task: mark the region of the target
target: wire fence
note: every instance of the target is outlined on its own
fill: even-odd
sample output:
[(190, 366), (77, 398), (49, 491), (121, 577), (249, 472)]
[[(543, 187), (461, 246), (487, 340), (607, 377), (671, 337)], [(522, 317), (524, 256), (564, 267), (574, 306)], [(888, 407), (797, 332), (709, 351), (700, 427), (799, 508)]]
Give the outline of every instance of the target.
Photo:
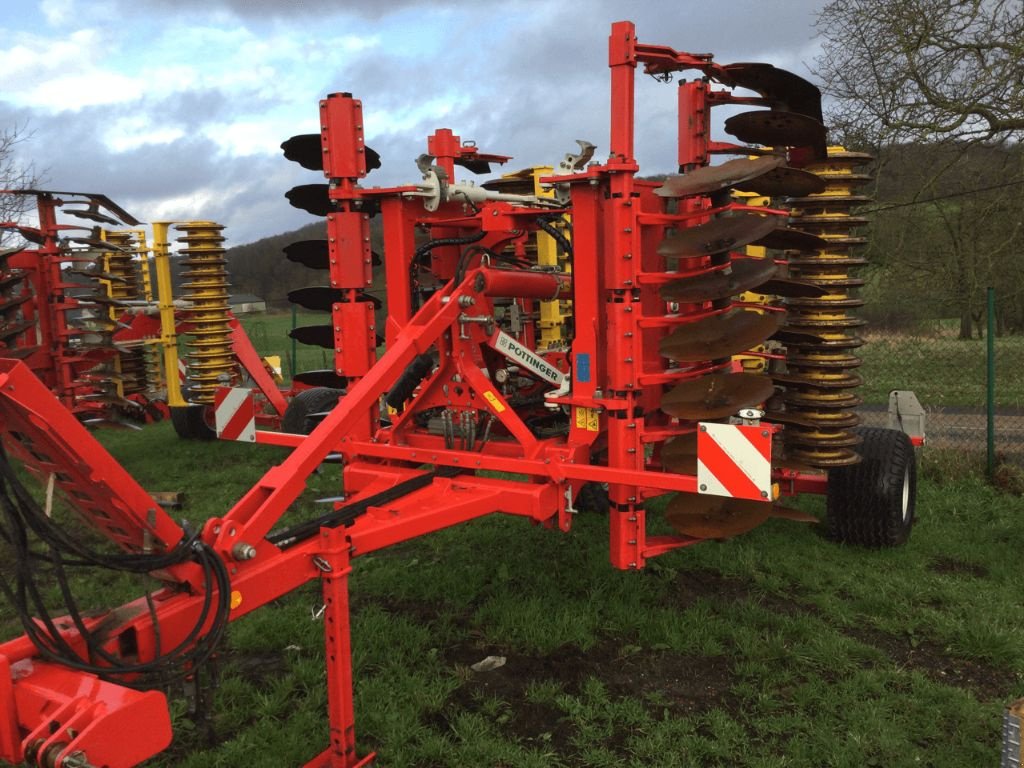
[[(865, 383), (857, 393), (865, 400), (860, 412), (865, 425), (884, 426), (888, 423), (887, 407), (890, 390), (912, 390), (925, 410), (926, 436), (925, 455), (942, 455), (946, 464), (993, 472), (1001, 465), (1024, 469), (1024, 336), (1009, 335), (988, 337), (988, 330), (981, 328), (982, 338), (960, 339), (958, 322), (937, 321), (917, 324), (913, 331), (876, 331), (863, 334), (866, 344), (858, 351), (863, 363), (861, 370)], [(995, 375), (990, 389), (989, 372)], [(989, 424), (990, 406), (993, 420)]]

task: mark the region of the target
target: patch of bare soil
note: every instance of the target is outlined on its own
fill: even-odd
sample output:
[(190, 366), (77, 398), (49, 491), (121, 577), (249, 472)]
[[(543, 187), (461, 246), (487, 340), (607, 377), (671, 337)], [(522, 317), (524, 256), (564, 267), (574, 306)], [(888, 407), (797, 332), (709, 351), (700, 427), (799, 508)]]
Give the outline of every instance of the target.
[(935, 682), (969, 691), (979, 701), (1005, 700), (1011, 694), (1014, 678), (1012, 673), (991, 666), (981, 661), (955, 657), (939, 644), (931, 640), (896, 636), (870, 627), (844, 628), (844, 633), (863, 643), (879, 648), (891, 659), (894, 666), (919, 671)]
[[(560, 754), (572, 754), (571, 743), (575, 729), (563, 710), (547, 702), (532, 701), (526, 696), (530, 683), (552, 682), (568, 695), (578, 695), (584, 682), (592, 678), (601, 682), (612, 698), (640, 698), (658, 717), (665, 709), (678, 716), (697, 714), (717, 706), (732, 708), (728, 693), (733, 681), (728, 661), (722, 657), (703, 658), (669, 651), (642, 649), (606, 640), (587, 650), (566, 645), (545, 655), (522, 655), (509, 651), (470, 644), (449, 648), (444, 653), (445, 662), (467, 668), (489, 655), (505, 655), (505, 665), (486, 672), (468, 672), (469, 677), (449, 698), (449, 707), (461, 711), (479, 711), (484, 700), (496, 699), (508, 705), (509, 719), (502, 725), (506, 733), (525, 742), (537, 742)], [(625, 740), (625, 732), (608, 740), (604, 745), (613, 750)], [(442, 713), (432, 725), (444, 728), (448, 725)]]
[(987, 569), (980, 565), (969, 563), (952, 558), (947, 557), (934, 559), (928, 566), (931, 571), (939, 574), (962, 575), (977, 578), (986, 578), (989, 574)]

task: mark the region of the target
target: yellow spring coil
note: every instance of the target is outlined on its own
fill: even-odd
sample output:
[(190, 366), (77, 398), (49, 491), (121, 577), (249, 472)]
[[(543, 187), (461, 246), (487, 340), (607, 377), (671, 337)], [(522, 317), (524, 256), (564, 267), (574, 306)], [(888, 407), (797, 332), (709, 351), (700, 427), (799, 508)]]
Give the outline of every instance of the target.
[[(104, 251), (102, 260), (104, 276), (99, 281), (110, 298), (120, 301), (134, 301), (143, 298), (139, 257), (144, 247), (144, 233), (134, 230), (104, 231), (104, 239), (122, 251)], [(128, 395), (146, 391), (149, 386), (146, 355), (144, 343), (130, 345), (118, 344), (118, 354), (114, 365), (120, 375), (121, 395)], [(110, 305), (107, 311), (111, 320), (117, 320), (123, 309), (116, 305)]]
[(208, 404), (213, 402), (215, 390), (220, 386), (237, 383), (239, 376), (233, 353), (229, 320), (229, 300), (225, 253), (221, 232), (223, 226), (207, 221), (181, 222), (174, 227), (186, 234), (176, 240), (183, 243), (181, 298), (192, 303), (184, 313), (190, 339), (186, 342), (189, 376), (191, 387), (190, 402)]
[(862, 362), (852, 351), (864, 344), (855, 331), (865, 323), (850, 312), (864, 304), (853, 292), (865, 282), (851, 274), (851, 270), (866, 263), (853, 250), (866, 241), (854, 232), (867, 221), (852, 214), (852, 208), (870, 201), (854, 191), (871, 178), (854, 170), (872, 159), (869, 155), (847, 151), (841, 147), (830, 147), (827, 160), (806, 168), (824, 179), (827, 188), (821, 193), (791, 201), (793, 226), (821, 236), (828, 246), (820, 251), (790, 253), (789, 263), (791, 276), (817, 284), (828, 291), (823, 297), (787, 299), (788, 328), (808, 334), (808, 341), (790, 343), (787, 352), (787, 373), (778, 379), (787, 387), (784, 396), (787, 411), (797, 420), (784, 431), (789, 457), (823, 468), (857, 463), (859, 438), (852, 430), (860, 421), (853, 409), (863, 401), (852, 391), (863, 382), (854, 371)]

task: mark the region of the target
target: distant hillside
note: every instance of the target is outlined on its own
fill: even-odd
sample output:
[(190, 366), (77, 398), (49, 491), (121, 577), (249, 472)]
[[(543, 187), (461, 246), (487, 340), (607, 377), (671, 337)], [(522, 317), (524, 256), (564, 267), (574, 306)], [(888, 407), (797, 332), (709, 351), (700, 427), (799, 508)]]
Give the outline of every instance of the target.
[(313, 222), (299, 229), (265, 238), (254, 242), (229, 248), (226, 255), (232, 293), (249, 293), (262, 297), (271, 305), (281, 306), (287, 304), (286, 294), (293, 289), (322, 282), (326, 273), (309, 269), (289, 261), (284, 257), (283, 248), (296, 241), (310, 239), (322, 239), (326, 236), (324, 222)]
[[(327, 285), (327, 271), (310, 269), (290, 261), (285, 256), (283, 250), (285, 246), (301, 240), (322, 239), (326, 237), (325, 222), (315, 221), (299, 229), (228, 249), (226, 254), (231, 293), (250, 293), (265, 299), (269, 306), (280, 308), (291, 306), (287, 300), (287, 293), (294, 289), (312, 285)], [(370, 221), (371, 247), (378, 253), (382, 250), (380, 217), (376, 217)], [(375, 274), (375, 288), (379, 287), (380, 277)]]

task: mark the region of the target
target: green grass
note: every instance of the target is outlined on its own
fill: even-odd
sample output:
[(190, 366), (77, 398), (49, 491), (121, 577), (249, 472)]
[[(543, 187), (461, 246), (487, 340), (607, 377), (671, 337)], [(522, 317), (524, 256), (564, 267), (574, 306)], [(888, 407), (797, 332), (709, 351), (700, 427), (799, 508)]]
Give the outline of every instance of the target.
[[(776, 519), (738, 540), (696, 546), (656, 559), (644, 573), (621, 573), (607, 565), (607, 523), (597, 515), (581, 514), (568, 536), (497, 515), (356, 559), (351, 580), (358, 745), (362, 751), (376, 750), (388, 768), (438, 766), (550, 767), (651, 766), (969, 766), (997, 764), (1002, 707), (1024, 693), (1024, 611), (1020, 599), (1021, 503), (970, 477), (953, 483), (921, 482), (918, 525), (907, 547), (881, 552), (841, 547), (824, 540), (814, 528)], [(211, 734), (185, 717), (183, 702), (175, 700), (176, 743), (152, 766), (282, 766), (302, 764), (327, 745), (322, 622), (313, 617), (320, 598), (313, 584), (231, 625), (221, 658), (221, 682), (214, 694)], [(104, 432), (100, 438), (149, 489), (184, 490), (190, 497), (183, 515), (196, 523), (223, 512), (282, 454), (281, 448), (178, 441), (166, 423), (136, 433)], [(138, 594), (137, 584), (88, 584), (92, 600), (110, 605)], [(336, 490), (337, 468), (323, 468), (296, 514), (310, 514), (310, 499)], [(506, 666), (484, 674), (468, 667), (488, 654), (506, 656)], [(665, 530), (656, 506), (648, 517), (654, 532)], [(821, 513), (821, 498), (801, 499), (803, 508)]]
[[(868, 403), (885, 404), (891, 389), (912, 389), (926, 408), (949, 407), (984, 407), (986, 402), (987, 370), (987, 344), (985, 340), (959, 340), (953, 335), (906, 335), (894, 333), (883, 335), (868, 335), (865, 345), (856, 352), (864, 361), (860, 371), (866, 383), (858, 392)], [(996, 386), (996, 404), (1000, 407), (1024, 408), (1024, 378), (1018, 373), (1024, 366), (1024, 337), (1003, 337), (995, 340)]]
[[(281, 355), (283, 373), (287, 378), (291, 372), (290, 364), (293, 358), (293, 343), (288, 334), (293, 326), (293, 320), (291, 311), (270, 311), (262, 313), (244, 314), (239, 317), (255, 348), (262, 355)], [(303, 371), (332, 367), (333, 351), (295, 342), (294, 347), (295, 371)], [(295, 326), (322, 325), (331, 323), (329, 313), (300, 310), (296, 312)]]

